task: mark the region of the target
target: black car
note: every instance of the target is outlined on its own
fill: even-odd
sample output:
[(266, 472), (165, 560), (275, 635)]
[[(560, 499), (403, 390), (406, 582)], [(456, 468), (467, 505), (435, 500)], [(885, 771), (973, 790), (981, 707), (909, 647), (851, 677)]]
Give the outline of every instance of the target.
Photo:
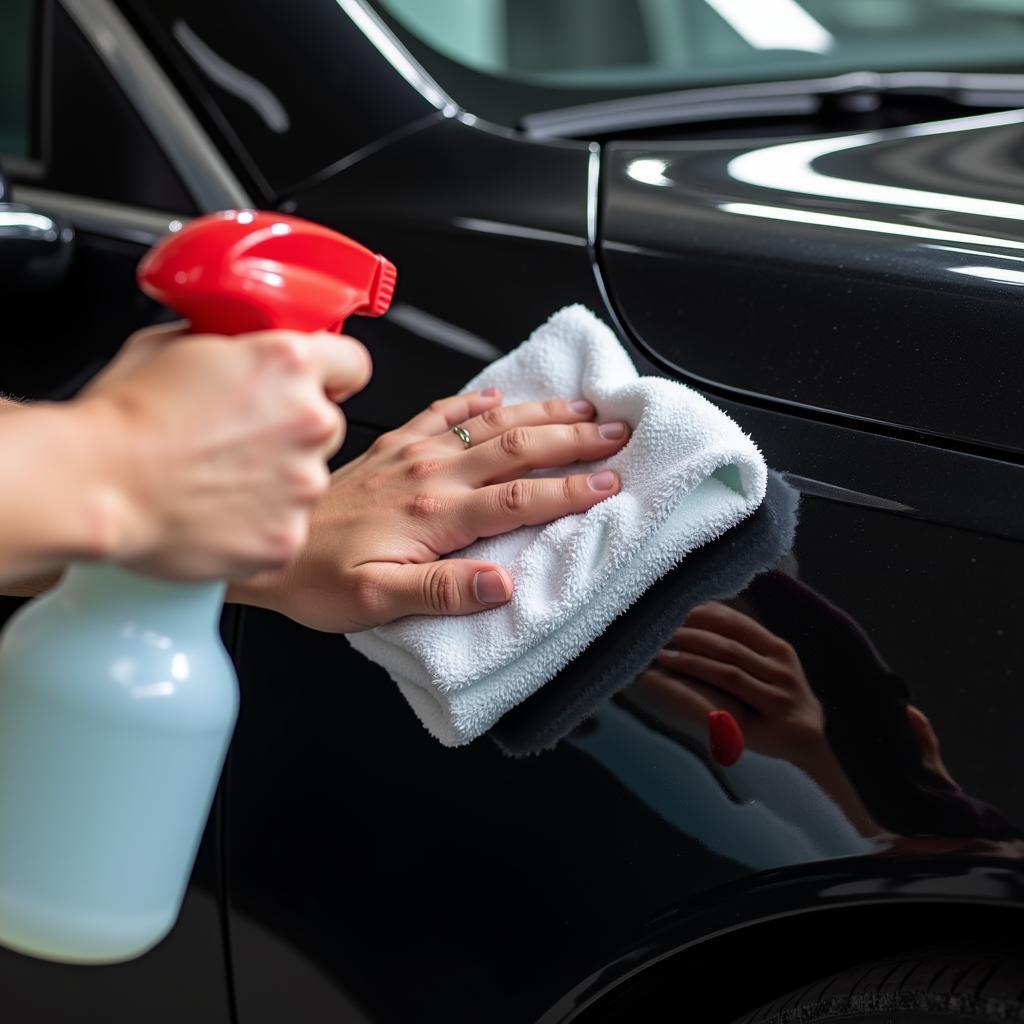
[[(179, 924), (166, 940), (136, 963), (72, 968), (0, 953), (3, 1020), (21, 1022), (492, 1022), (967, 1021), (1024, 1019), (1024, 788), (1021, 783), (1024, 448), (1024, 3), (1019, 0), (448, 0), (303, 0), (6, 0), (0, 8), (0, 159), (12, 185), (0, 218), (4, 318), (0, 389), (32, 400), (72, 396), (135, 327), (169, 315), (137, 292), (133, 269), (149, 245), (200, 212), (247, 205), (290, 212), (337, 228), (386, 255), (400, 270), (389, 315), (348, 325), (375, 353), (376, 378), (346, 409), (350, 425), (342, 462), (520, 342), (558, 307), (581, 301), (612, 325), (642, 371), (687, 382), (734, 416), (801, 499), (794, 542), (727, 605), (777, 639), (774, 702), (757, 707), (723, 688), (702, 693), (739, 721), (748, 749), (732, 768), (709, 745), (687, 673), (643, 669), (550, 750), (514, 758), (488, 736), (454, 751), (428, 737), (387, 677), (336, 636), (313, 632), (266, 611), (228, 607), (222, 628), (241, 677), (242, 715)], [(669, 607), (657, 594), (633, 613), (634, 624)]]

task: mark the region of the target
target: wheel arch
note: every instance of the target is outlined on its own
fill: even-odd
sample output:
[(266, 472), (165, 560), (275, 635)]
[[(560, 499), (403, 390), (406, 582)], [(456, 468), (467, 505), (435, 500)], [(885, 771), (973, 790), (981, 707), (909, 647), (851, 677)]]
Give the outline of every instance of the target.
[(539, 1024), (651, 1024), (680, 1020), (680, 1012), (699, 1010), (700, 1024), (727, 1024), (738, 1016), (793, 989), (864, 960), (918, 946), (975, 936), (986, 939), (1012, 930), (1024, 934), (1024, 874), (1011, 864), (955, 866), (931, 863), (918, 869), (898, 862), (879, 871), (875, 860), (875, 872), (842, 879), (838, 871), (810, 876), (773, 873), (746, 887), (734, 886), (716, 896), (673, 908), (618, 956), (569, 992), (540, 1019)]

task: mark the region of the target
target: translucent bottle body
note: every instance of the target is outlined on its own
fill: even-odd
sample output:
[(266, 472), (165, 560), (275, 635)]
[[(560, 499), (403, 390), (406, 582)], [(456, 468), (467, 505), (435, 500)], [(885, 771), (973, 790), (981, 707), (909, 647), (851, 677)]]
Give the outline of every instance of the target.
[(67, 962), (92, 963), (114, 962), (138, 956), (164, 936), (176, 919), (230, 739), (238, 707), (237, 679), (217, 632), (224, 585), (159, 582), (106, 566), (73, 566), (58, 586), (14, 615), (0, 639), (0, 943), (29, 954)]

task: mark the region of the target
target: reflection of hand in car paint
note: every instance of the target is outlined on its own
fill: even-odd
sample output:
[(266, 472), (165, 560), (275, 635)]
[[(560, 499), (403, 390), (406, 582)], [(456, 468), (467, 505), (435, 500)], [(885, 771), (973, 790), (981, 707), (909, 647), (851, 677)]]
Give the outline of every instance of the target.
[(711, 710), (729, 710), (741, 727), (746, 743), (754, 750), (770, 756), (792, 758), (799, 752), (810, 753), (825, 745), (824, 714), (806, 679), (799, 657), (792, 646), (743, 613), (717, 602), (709, 602), (694, 609), (657, 657), (651, 672), (666, 672), (674, 679), (686, 679), (689, 699), (696, 714), (704, 721)]
[(630, 695), (658, 715), (681, 718), (700, 730), (704, 728), (712, 711), (727, 710), (738, 722), (748, 746), (759, 753), (787, 760), (807, 773), (841, 808), (865, 836), (881, 831), (870, 816), (834, 754), (825, 735), (825, 714), (807, 679), (800, 658), (791, 645), (742, 612), (714, 601), (695, 607), (649, 669), (639, 676)]

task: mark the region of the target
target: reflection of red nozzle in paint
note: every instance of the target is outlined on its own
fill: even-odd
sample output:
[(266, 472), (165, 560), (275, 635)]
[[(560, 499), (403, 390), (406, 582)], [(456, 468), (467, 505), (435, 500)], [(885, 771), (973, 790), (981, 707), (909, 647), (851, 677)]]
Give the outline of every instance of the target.
[(277, 328), (305, 331), (341, 330), (348, 315), (380, 316), (388, 310), (395, 287), (396, 271), (392, 263), (338, 232), (301, 219), (269, 212), (231, 210), (200, 217), (155, 246), (140, 263), (137, 278), (142, 291), (190, 320), (193, 331), (228, 334)]
[(744, 749), (744, 738), (742, 730), (735, 718), (728, 711), (713, 711), (708, 714), (709, 745), (712, 758), (719, 764), (725, 767), (731, 766), (738, 761)]

